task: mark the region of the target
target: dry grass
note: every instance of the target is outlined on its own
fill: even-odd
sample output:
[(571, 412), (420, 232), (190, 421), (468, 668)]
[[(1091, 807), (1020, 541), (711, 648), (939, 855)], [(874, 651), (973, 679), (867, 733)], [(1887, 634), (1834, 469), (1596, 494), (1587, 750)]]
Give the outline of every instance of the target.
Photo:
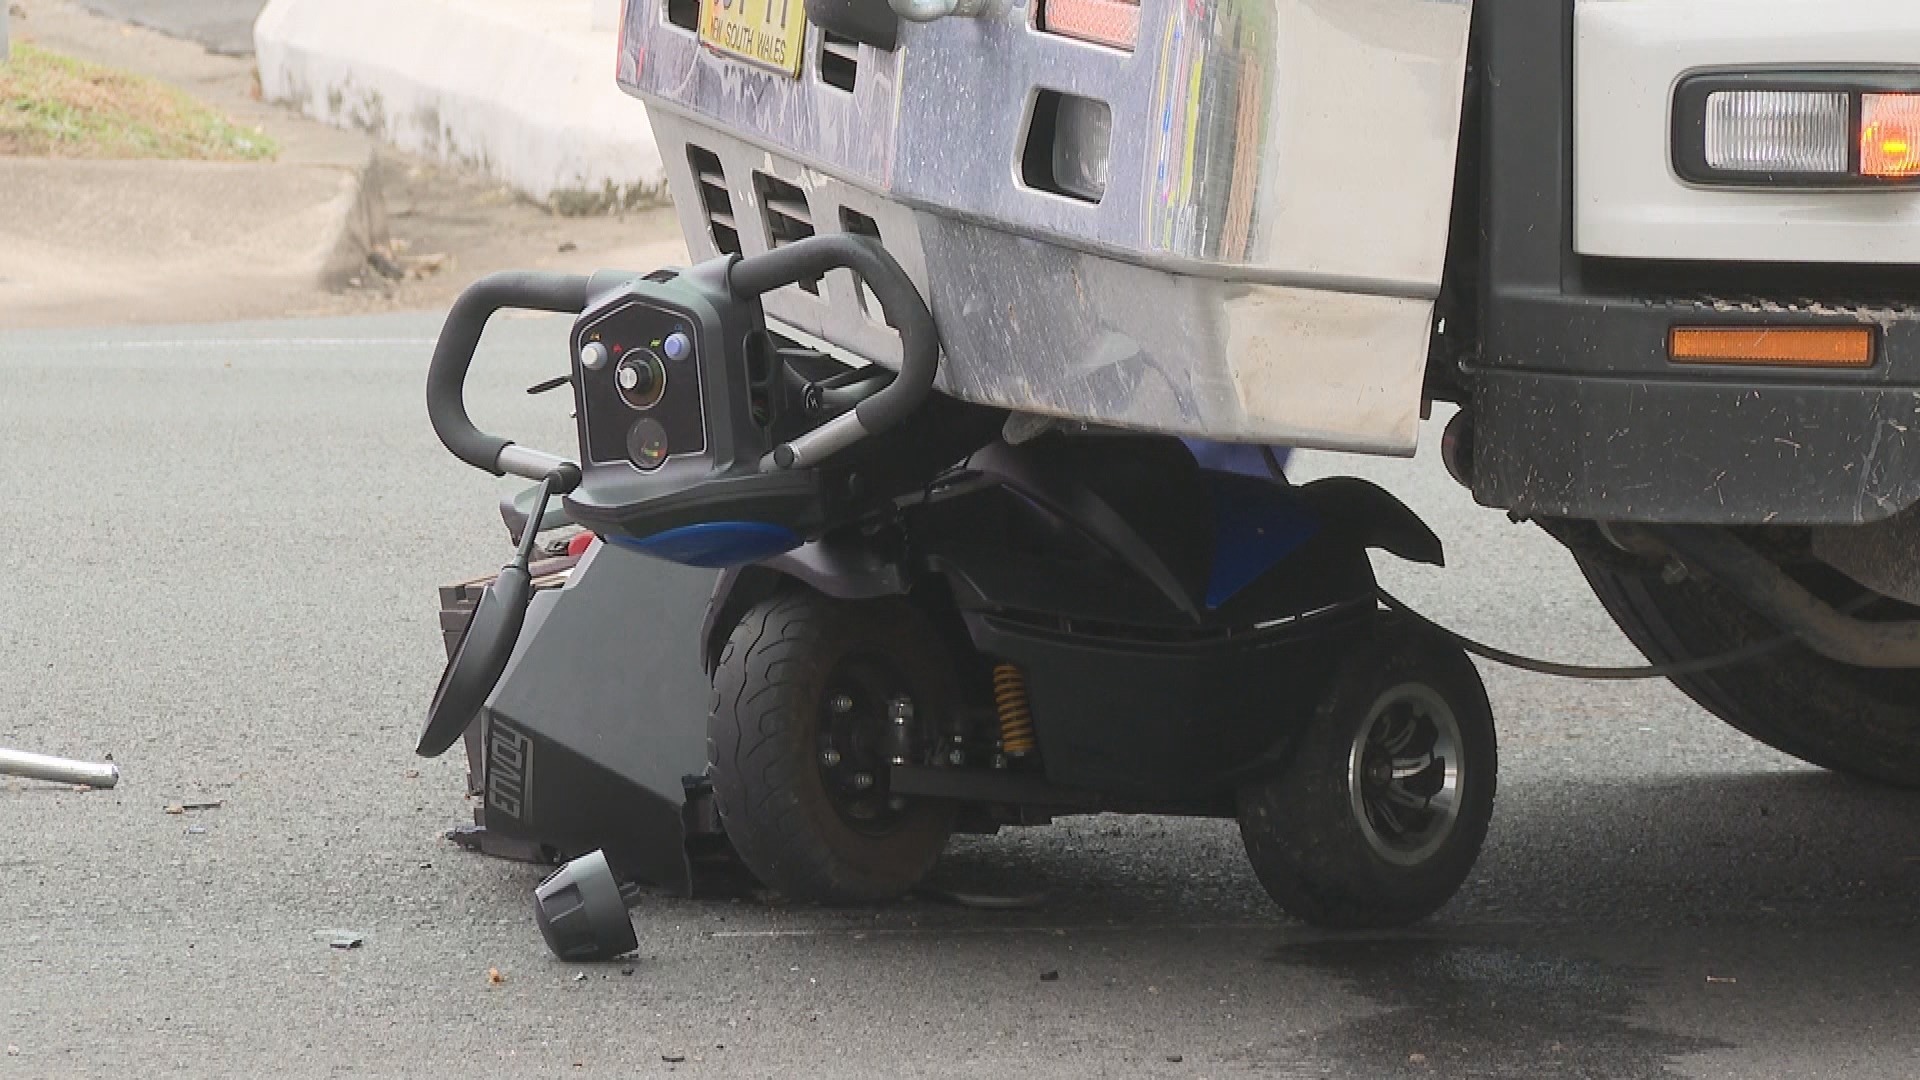
[(26, 44), (15, 44), (10, 62), (0, 63), (0, 155), (106, 159), (183, 159), (240, 161), (270, 159), (278, 152), (274, 142), (263, 133), (241, 129), (186, 94), (155, 81), (66, 57)]

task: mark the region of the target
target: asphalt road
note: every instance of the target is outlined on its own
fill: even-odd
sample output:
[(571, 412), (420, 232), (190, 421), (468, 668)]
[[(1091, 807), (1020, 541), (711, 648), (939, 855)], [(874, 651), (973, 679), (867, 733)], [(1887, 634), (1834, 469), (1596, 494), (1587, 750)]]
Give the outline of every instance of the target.
[(265, 5), (265, 0), (78, 0), (83, 6), (99, 14), (116, 18), (201, 44), (212, 51), (233, 56), (251, 56), (254, 50), (253, 23)]
[[(1502, 797), (1482, 864), (1455, 904), (1417, 931), (1352, 940), (1315, 934), (1276, 915), (1247, 871), (1230, 824), (1110, 817), (956, 843), (939, 880), (962, 889), (1047, 889), (1040, 911), (989, 914), (920, 902), (864, 913), (779, 909), (718, 886), (696, 901), (649, 897), (634, 914), (644, 947), (632, 964), (572, 969), (548, 958), (527, 914), (535, 870), (459, 853), (440, 834), (465, 816), (461, 761), (418, 762), (409, 751), (440, 665), (434, 586), (498, 565), (505, 551), (491, 505), (502, 484), (456, 464), (433, 443), (419, 399), (433, 319), (0, 334), (0, 461), (14, 508), (0, 542), (0, 745), (118, 760), (127, 780), (105, 794), (0, 779), (0, 1077), (286, 1076), (1223, 1077), (1906, 1077), (1915, 1074), (1920, 802), (1801, 768), (1721, 727), (1663, 685), (1588, 686), (1488, 670), (1503, 741)], [(1451, 570), (1389, 573), (1407, 598), (1496, 641), (1575, 661), (1634, 659), (1551, 543), (1469, 504), (1430, 460), (1364, 464), (1427, 514), (1451, 545)], [(561, 321), (504, 321), (477, 364), (475, 412), (481, 423), (565, 447), (564, 406), (518, 390), (560, 369)], [(361, 948), (338, 952), (317, 936), (338, 929), (364, 937)], [(170, 816), (168, 805), (216, 801), (219, 807)]]

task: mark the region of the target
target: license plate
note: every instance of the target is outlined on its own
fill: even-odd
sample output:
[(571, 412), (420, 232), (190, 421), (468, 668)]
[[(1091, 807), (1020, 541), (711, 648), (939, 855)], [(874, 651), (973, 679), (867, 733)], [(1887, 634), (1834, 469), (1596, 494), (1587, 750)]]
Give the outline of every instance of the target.
[(699, 33), (700, 40), (714, 51), (797, 79), (801, 69), (806, 24), (804, 0), (702, 0), (702, 15)]

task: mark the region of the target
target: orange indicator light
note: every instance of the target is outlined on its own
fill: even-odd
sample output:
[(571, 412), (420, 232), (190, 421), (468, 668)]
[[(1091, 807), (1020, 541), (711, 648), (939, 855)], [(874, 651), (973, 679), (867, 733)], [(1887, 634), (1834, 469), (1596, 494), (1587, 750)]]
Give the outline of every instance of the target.
[(1882, 179), (1920, 179), (1920, 94), (1867, 94), (1862, 96), (1861, 172), (1864, 176)]
[(1674, 328), (1671, 337), (1671, 357), (1675, 363), (1700, 364), (1796, 366), (1835, 368), (1865, 368), (1873, 365), (1875, 346), (1873, 330), (1866, 327), (1718, 327), (1714, 328)]

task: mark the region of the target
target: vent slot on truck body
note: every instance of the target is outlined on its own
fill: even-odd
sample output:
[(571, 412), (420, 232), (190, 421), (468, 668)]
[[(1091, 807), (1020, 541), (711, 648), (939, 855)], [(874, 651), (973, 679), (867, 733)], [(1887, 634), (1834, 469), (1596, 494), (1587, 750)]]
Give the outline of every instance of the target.
[[(810, 208), (804, 191), (799, 187), (764, 173), (754, 172), (754, 181), (757, 194), (766, 224), (768, 247), (773, 250), (815, 235)], [(820, 278), (811, 278), (796, 283), (803, 290), (818, 297), (820, 290)]]
[(724, 255), (738, 255), (743, 253), (729, 190), (720, 161), (713, 153), (696, 146), (689, 145), (688, 152), (690, 166), (697, 181), (710, 235), (717, 251)]
[(859, 42), (830, 31), (822, 31), (818, 64), (819, 77), (823, 82), (850, 93), (855, 89), (859, 62)]
[[(878, 224), (872, 217), (847, 207), (842, 207), (840, 211), (840, 223), (842, 231), (848, 234), (866, 237), (883, 242)], [(858, 284), (858, 299), (863, 313), (876, 322), (884, 320), (884, 313), (878, 299), (862, 279), (855, 275), (855, 279)]]

